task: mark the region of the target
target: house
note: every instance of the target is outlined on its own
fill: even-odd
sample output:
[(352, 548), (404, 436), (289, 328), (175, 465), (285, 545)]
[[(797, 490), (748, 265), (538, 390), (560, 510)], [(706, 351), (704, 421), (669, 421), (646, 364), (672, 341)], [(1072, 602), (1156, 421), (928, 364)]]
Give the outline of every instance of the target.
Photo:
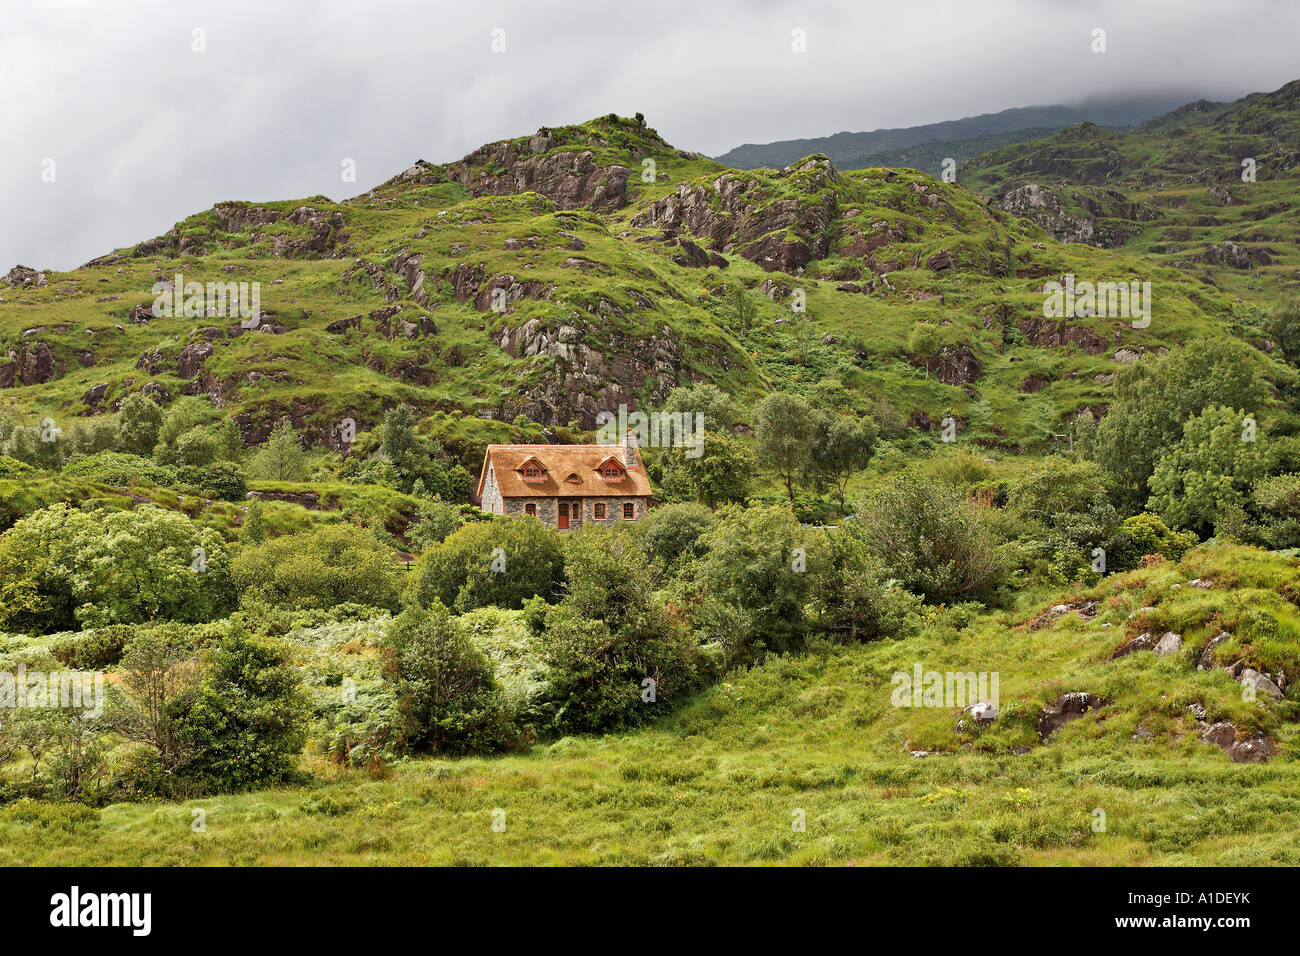
[(488, 445), (475, 495), (482, 510), (495, 514), (531, 516), (561, 530), (576, 528), (588, 523), (611, 524), (626, 520), (638, 520), (645, 515), (653, 494), (639, 455), (635, 437), (630, 431), (622, 445)]

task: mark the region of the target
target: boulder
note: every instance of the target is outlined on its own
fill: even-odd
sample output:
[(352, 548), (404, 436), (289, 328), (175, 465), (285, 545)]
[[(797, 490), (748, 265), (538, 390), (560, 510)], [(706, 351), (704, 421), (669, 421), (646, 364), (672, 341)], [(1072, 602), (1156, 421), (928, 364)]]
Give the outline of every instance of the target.
[(1239, 739), (1236, 727), (1231, 722), (1221, 721), (1211, 725), (1202, 732), (1201, 739), (1206, 742), (1215, 744), (1227, 753), (1234, 762), (1247, 763), (1263, 763), (1276, 754), (1275, 747), (1267, 737), (1258, 733), (1245, 739)]
[(1155, 645), (1153, 649), (1155, 654), (1161, 657), (1172, 656), (1178, 654), (1182, 646), (1182, 639), (1179, 634), (1172, 632), (1166, 632)]
[(1143, 632), (1113, 651), (1107, 658), (1108, 662), (1121, 658), (1140, 651), (1153, 650), (1157, 642), (1156, 638), (1149, 632)]
[(1090, 693), (1080, 691), (1062, 694), (1054, 703), (1045, 705), (1037, 721), (1037, 728), (1040, 738), (1046, 739), (1067, 723), (1082, 717), (1091, 710), (1105, 703)]

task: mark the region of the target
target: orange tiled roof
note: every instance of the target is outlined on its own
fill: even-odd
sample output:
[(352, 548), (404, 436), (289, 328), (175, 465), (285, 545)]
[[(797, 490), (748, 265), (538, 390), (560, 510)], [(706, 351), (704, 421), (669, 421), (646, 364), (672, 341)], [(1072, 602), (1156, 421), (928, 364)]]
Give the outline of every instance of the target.
[[(476, 492), (480, 502), (490, 461), (501, 497), (626, 496), (649, 496), (653, 493), (641, 463), (629, 468), (624, 463), (623, 446), (597, 445), (488, 445)], [(530, 458), (536, 459), (543, 467), (542, 481), (525, 482), (521, 467)], [(615, 481), (606, 481), (601, 472), (603, 464), (613, 457), (625, 470), (623, 477)]]

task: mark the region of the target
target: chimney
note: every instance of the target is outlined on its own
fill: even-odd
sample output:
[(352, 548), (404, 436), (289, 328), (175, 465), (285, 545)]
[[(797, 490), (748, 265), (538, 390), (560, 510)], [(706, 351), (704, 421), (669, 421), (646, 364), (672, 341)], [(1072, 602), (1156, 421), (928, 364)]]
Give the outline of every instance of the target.
[(627, 467), (635, 467), (639, 465), (637, 440), (633, 429), (627, 429), (624, 444), (624, 462)]

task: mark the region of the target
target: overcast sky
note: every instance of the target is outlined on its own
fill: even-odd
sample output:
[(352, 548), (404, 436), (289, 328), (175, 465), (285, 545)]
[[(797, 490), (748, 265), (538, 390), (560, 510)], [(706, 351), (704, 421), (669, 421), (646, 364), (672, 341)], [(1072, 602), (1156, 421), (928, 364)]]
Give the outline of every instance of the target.
[[(789, 2), (782, 0), (529, 0), (522, 2), (383, 0), (66, 0), (0, 0), (0, 275), (15, 263), (60, 270), (167, 231), (176, 221), (221, 201), (353, 196), (423, 158), (434, 162), (458, 159), (482, 143), (605, 114), (642, 112), (671, 144), (715, 155), (743, 143), (923, 124), (1021, 106), (1166, 92), (1221, 99), (1274, 89), (1300, 76), (1300, 3), (1291, 0), (864, 0)], [(1094, 27), (1106, 29), (1106, 53), (1090, 49)], [(341, 181), (343, 160), (356, 161), (356, 184)], [(792, 51), (792, 30), (806, 30), (806, 53)], [(505, 52), (492, 52), (493, 30), (504, 30)], [(195, 30), (202, 30), (205, 52), (195, 52)]]

